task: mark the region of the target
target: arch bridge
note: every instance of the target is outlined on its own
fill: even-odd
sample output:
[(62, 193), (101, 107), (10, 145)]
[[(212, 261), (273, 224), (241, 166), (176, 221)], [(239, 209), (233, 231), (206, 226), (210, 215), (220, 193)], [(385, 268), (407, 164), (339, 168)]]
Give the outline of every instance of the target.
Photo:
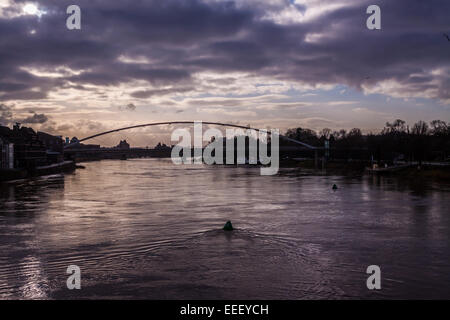
[[(167, 125), (180, 124), (190, 124), (201, 123), (198, 121), (170, 121), (168, 122), (160, 122), (152, 123), (137, 125), (116, 129), (103, 132), (90, 136), (84, 138), (77, 141), (77, 142), (66, 145), (64, 148), (67, 149), (74, 146), (86, 141), (102, 136), (117, 132), (146, 127)], [(217, 122), (213, 122), (205, 121), (206, 122), (201, 122), (202, 124), (236, 128), (250, 130), (254, 130), (258, 132), (264, 131), (271, 135), (271, 132), (265, 129), (252, 128), (248, 126), (245, 126), (233, 124), (229, 124)], [(321, 149), (321, 148), (309, 145), (309, 144), (293, 139), (283, 135), (278, 135), (282, 139), (304, 147), (311, 150), (315, 150), (317, 155), (317, 150)]]

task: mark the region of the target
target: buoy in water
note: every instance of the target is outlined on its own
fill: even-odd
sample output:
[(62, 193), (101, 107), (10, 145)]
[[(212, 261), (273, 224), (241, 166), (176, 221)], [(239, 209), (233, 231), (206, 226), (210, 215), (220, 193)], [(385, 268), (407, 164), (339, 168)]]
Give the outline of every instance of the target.
[(336, 184), (334, 184), (332, 188), (333, 190), (337, 190), (338, 188)]
[(227, 221), (224, 227), (223, 228), (224, 231), (233, 231), (233, 227), (231, 221)]

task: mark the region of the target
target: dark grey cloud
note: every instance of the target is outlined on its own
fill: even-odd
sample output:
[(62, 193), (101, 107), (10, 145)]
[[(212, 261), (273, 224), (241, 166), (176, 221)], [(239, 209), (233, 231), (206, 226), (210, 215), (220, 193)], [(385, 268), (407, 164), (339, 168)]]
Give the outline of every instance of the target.
[(48, 121), (48, 117), (44, 114), (38, 114), (33, 112), (33, 115), (30, 116), (25, 118), (20, 121), (23, 124), (43, 124), (47, 122)]
[(126, 109), (130, 111), (134, 111), (136, 110), (136, 106), (132, 103), (131, 103), (127, 105), (126, 108)]
[[(450, 47), (442, 32), (450, 32), (450, 2), (446, 0), (420, 0), (376, 1), (382, 9), (382, 31), (370, 31), (365, 27), (366, 15), (365, 10), (371, 1), (354, 1), (343, 7), (329, 12), (307, 22), (283, 25), (263, 18), (275, 5), (271, 2), (251, 2), (247, 5), (238, 5), (231, 1), (173, 0), (158, 1), (133, 1), (81, 0), (76, 2), (82, 8), (82, 31), (70, 31), (65, 28), (66, 9), (70, 2), (57, 0), (39, 0), (39, 5), (48, 13), (39, 19), (35, 16), (23, 16), (11, 18), (0, 18), (0, 100), (46, 98), (51, 90), (71, 86), (82, 88), (88, 84), (111, 86), (135, 80), (145, 80), (157, 89), (135, 91), (131, 95), (136, 98), (146, 98), (178, 91), (167, 87), (186, 89), (194, 88), (194, 75), (200, 71), (232, 72), (239, 71), (312, 85), (323, 84), (343, 84), (360, 89), (362, 85), (373, 85), (384, 80), (392, 80), (402, 85), (401, 90), (413, 93), (426, 92), (434, 98), (450, 99), (449, 85)], [(25, 71), (22, 67), (55, 69), (62, 66), (75, 70), (85, 70), (80, 74), (67, 74), (59, 78), (42, 78)], [(317, 42), (305, 41), (310, 34), (321, 34), (324, 39)], [(303, 12), (308, 10), (308, 2), (297, 7)], [(125, 63), (121, 58), (136, 59), (136, 63)], [(148, 62), (139, 62), (143, 56)]]
[(38, 114), (33, 111), (28, 111), (31, 115), (27, 117), (20, 119), (14, 114), (18, 112), (15, 110), (14, 105), (8, 105), (0, 103), (0, 125), (3, 125), (7, 126), (16, 121), (17, 121), (23, 124), (42, 124), (46, 123), (49, 119), (45, 114)]
[(130, 111), (135, 111), (136, 109), (136, 105), (132, 103), (130, 103), (125, 106), (125, 110)]

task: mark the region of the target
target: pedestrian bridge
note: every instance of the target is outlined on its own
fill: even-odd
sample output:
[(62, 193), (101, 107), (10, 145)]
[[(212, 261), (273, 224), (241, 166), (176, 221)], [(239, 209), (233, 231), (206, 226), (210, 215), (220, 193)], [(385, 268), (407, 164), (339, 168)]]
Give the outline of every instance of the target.
[[(146, 127), (157, 126), (180, 124), (191, 124), (200, 123), (200, 121), (171, 121), (167, 122), (159, 122), (137, 125), (116, 129), (103, 132), (90, 136), (84, 138), (77, 141), (77, 142), (66, 145), (64, 148), (67, 149), (89, 140), (102, 136), (118, 132), (123, 131)], [(215, 122), (203, 121), (202, 124), (236, 128), (250, 130), (254, 130), (258, 132), (265, 132), (271, 134), (269, 130), (265, 129), (261, 129), (253, 128), (247, 126), (243, 126), (235, 124), (230, 124)], [(282, 139), (312, 150), (317, 150), (321, 148), (319, 148), (297, 140), (288, 137), (283, 135), (279, 135), (280, 139)]]

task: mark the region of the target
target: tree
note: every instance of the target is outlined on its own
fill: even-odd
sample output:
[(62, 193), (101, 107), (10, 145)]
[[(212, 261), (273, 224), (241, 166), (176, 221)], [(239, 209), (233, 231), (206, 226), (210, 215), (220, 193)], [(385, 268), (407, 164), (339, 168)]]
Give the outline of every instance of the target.
[(391, 123), (387, 122), (386, 125), (386, 127), (384, 128), (382, 133), (385, 134), (390, 134), (388, 133), (394, 134), (405, 133), (407, 132), (407, 128), (406, 123), (404, 120), (398, 119)]
[(322, 137), (326, 139), (327, 140), (329, 140), (332, 132), (332, 130), (328, 128), (326, 128), (322, 129), (319, 133), (320, 137)]
[(341, 129), (339, 132), (339, 138), (341, 139), (345, 139), (347, 135), (347, 133), (345, 129)]
[(319, 139), (315, 131), (308, 129), (298, 128), (294, 128), (296, 129), (288, 129), (286, 135), (288, 137), (294, 139), (313, 145), (318, 145), (319, 141)]
[(428, 153), (428, 149), (429, 145), (426, 142), (426, 137), (429, 131), (429, 128), (427, 123), (423, 121), (418, 121), (420, 122), (415, 123), (412, 129), (413, 141), (413, 146), (414, 154), (418, 160), (419, 161), (419, 165), (421, 165), (424, 158)]
[(350, 137), (362, 137), (362, 133), (360, 129), (358, 128), (353, 128), (348, 134), (347, 136)]
[(420, 121), (415, 124), (414, 125), (412, 129), (412, 134), (414, 135), (423, 136), (428, 134), (429, 128), (427, 123), (423, 121)]
[(353, 128), (347, 135), (347, 143), (349, 148), (362, 147), (363, 147), (363, 138), (361, 130), (358, 128)]
[(445, 121), (439, 120), (434, 120), (430, 122), (431, 128), (432, 126), (431, 133), (434, 135), (444, 135), (448, 133), (449, 127)]

